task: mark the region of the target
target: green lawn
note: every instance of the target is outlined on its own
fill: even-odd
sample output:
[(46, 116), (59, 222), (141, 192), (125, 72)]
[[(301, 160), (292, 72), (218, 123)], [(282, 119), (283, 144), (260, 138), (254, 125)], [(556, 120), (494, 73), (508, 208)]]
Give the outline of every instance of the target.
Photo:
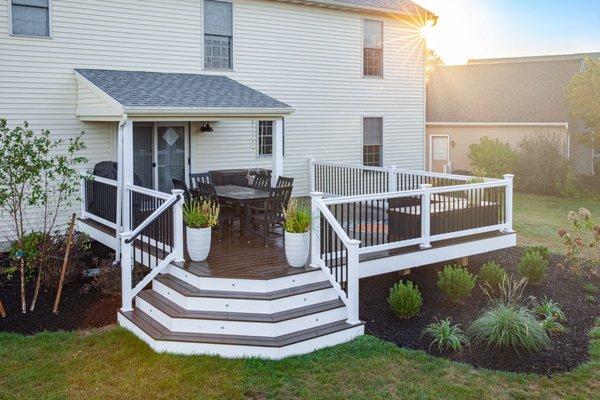
[[(390, 398), (415, 399), (593, 399), (600, 393), (600, 319), (597, 327), (592, 333), (591, 360), (574, 371), (549, 378), (540, 376), (475, 370), (468, 366), (429, 356), (423, 352), (403, 349), (370, 336), (364, 336), (350, 343), (304, 356), (291, 358), (278, 362), (255, 360), (227, 360), (214, 357), (187, 357), (155, 353), (132, 335), (117, 327), (82, 333), (45, 333), (30, 337), (0, 333), (0, 399), (170, 399), (207, 398), (230, 399), (242, 398), (265, 399), (367, 399)], [(515, 226), (522, 244), (544, 243), (556, 251), (561, 249), (555, 238), (557, 229), (563, 225), (567, 211), (583, 206), (600, 216), (600, 204), (588, 202), (518, 194), (515, 199)]]
[(514, 199), (514, 229), (517, 231), (519, 244), (523, 245), (538, 244), (543, 244), (550, 248), (553, 252), (562, 252), (563, 250), (556, 231), (561, 227), (568, 227), (567, 213), (571, 210), (577, 210), (581, 207), (588, 208), (597, 221), (600, 221), (600, 201), (596, 201), (584, 199), (573, 199), (523, 194), (517, 193)]

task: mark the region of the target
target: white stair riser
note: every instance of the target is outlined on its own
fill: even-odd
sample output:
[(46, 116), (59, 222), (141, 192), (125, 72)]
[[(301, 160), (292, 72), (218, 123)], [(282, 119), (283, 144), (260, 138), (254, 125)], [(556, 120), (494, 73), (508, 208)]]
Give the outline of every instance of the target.
[(237, 279), (206, 277), (199, 277), (176, 266), (171, 265), (165, 269), (165, 273), (168, 273), (199, 289), (219, 291), (230, 291), (243, 292), (264, 293), (287, 289), (319, 282), (328, 279), (321, 270), (317, 270), (309, 272), (267, 280), (251, 279)]
[(256, 322), (200, 319), (182, 318), (173, 318), (152, 306), (140, 298), (136, 298), (136, 306), (142, 311), (173, 332), (203, 333), (212, 334), (239, 335), (273, 337), (279, 336), (339, 321), (344, 321), (347, 317), (347, 312), (345, 306), (335, 309), (309, 315), (275, 323), (269, 322)]
[(153, 290), (186, 310), (201, 311), (235, 312), (238, 313), (257, 313), (270, 314), (285, 311), (326, 301), (334, 300), (340, 298), (334, 288), (328, 288), (311, 292), (294, 295), (283, 298), (271, 300), (261, 300), (229, 298), (197, 297), (187, 297), (174, 290), (158, 281), (153, 281)]
[(129, 320), (119, 313), (118, 318), (119, 324), (124, 328), (130, 331), (142, 340), (150, 345), (152, 349), (158, 352), (165, 352), (177, 354), (192, 355), (214, 355), (229, 358), (236, 358), (255, 357), (269, 359), (280, 359), (295, 355), (306, 354), (322, 348), (333, 346), (353, 340), (355, 338), (364, 334), (364, 326), (359, 326), (304, 341), (281, 347), (244, 346), (242, 345), (227, 345), (204, 343), (183, 342), (165, 341), (155, 340), (148, 335)]

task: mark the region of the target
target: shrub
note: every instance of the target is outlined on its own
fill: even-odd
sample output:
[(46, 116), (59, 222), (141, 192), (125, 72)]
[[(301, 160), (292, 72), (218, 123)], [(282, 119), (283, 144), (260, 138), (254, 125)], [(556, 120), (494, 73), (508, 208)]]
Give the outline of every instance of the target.
[(487, 285), (494, 291), (499, 290), (500, 286), (506, 277), (506, 272), (499, 264), (494, 261), (489, 261), (482, 266), (478, 274), (478, 277), (482, 284)]
[(475, 285), (475, 277), (463, 267), (457, 266), (445, 266), (443, 270), (438, 272), (438, 278), (437, 285), (442, 291), (452, 302), (457, 303), (469, 296)]
[(540, 318), (542, 326), (549, 334), (556, 334), (563, 333), (567, 330), (562, 324), (566, 319), (565, 315), (558, 304), (549, 299), (545, 298), (532, 310)]
[(600, 293), (600, 288), (597, 286), (591, 283), (587, 283), (583, 285), (583, 288), (586, 293), (594, 295)]
[(311, 211), (309, 206), (304, 202), (298, 201), (295, 199), (291, 199), (287, 207), (284, 211), (285, 220), (284, 221), (284, 230), (291, 233), (303, 233), (308, 232), (311, 225)]
[(600, 276), (600, 224), (595, 222), (591, 213), (587, 208), (580, 208), (577, 212), (571, 210), (568, 215), (571, 226), (570, 230), (563, 228), (559, 229), (558, 234), (562, 242), (566, 249), (566, 254), (575, 273), (583, 271), (592, 276)]
[(517, 154), (513, 150), (508, 143), (503, 143), (498, 139), (493, 140), (485, 136), (480, 139), (480, 144), (473, 144), (469, 146), (470, 153), (469, 157), (474, 172), (478, 175), (495, 178), (501, 178), (503, 174), (513, 173), (517, 159)]
[(440, 321), (436, 317), (436, 322), (430, 324), (423, 330), (422, 335), (429, 334), (433, 339), (429, 347), (435, 344), (440, 352), (445, 350), (462, 351), (463, 347), (469, 345), (468, 339), (458, 324), (452, 325), (449, 317)]
[(544, 259), (542, 255), (536, 251), (529, 251), (524, 254), (521, 259), (518, 265), (517, 270), (521, 276), (527, 278), (529, 282), (534, 283), (539, 283), (544, 278), (546, 270), (548, 265), (548, 261)]
[(530, 252), (534, 251), (539, 253), (545, 260), (549, 261), (549, 248), (543, 245), (537, 245), (535, 246), (526, 246), (522, 254), (522, 255), (527, 254), (525, 253)]
[(521, 140), (518, 145), (518, 155), (515, 170), (516, 179), (515, 184), (516, 188), (525, 192), (550, 195), (559, 195), (566, 186), (570, 168), (568, 162), (564, 156), (564, 151), (558, 137), (545, 135), (535, 135), (530, 137), (526, 137)]
[(417, 286), (410, 281), (402, 282), (402, 281), (395, 284), (390, 290), (388, 298), (388, 302), (393, 312), (400, 318), (410, 318), (418, 313), (422, 305), (422, 296)]
[[(100, 261), (97, 267), (98, 272), (93, 277), (90, 283), (84, 286), (84, 290), (88, 291), (92, 289), (96, 290), (105, 298), (118, 298), (121, 294), (121, 269), (119, 264), (116, 264), (109, 260), (104, 259)], [(147, 270), (148, 269), (137, 262), (132, 271), (132, 280), (134, 283), (142, 280)]]
[(524, 307), (507, 304), (497, 303), (487, 310), (477, 319), (472, 324), (469, 329), (469, 332), (475, 342), (495, 350), (509, 350), (533, 352), (541, 350), (550, 346), (550, 340), (545, 330), (529, 309)]

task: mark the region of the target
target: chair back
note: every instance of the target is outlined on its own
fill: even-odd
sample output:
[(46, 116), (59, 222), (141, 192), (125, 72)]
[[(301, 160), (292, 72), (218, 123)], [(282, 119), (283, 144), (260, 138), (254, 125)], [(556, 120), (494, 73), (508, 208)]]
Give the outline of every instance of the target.
[(204, 183), (213, 184), (212, 177), (209, 171), (205, 173), (190, 173), (189, 176), (192, 189), (193, 188), (197, 188), (199, 187), (199, 183)]
[(262, 172), (255, 175), (253, 180), (252, 187), (253, 187), (257, 189), (267, 189), (271, 187), (271, 179), (270, 174), (262, 173)]
[(183, 181), (179, 179), (173, 178), (172, 181), (174, 188), (175, 189), (184, 191), (184, 197), (187, 202), (190, 198), (190, 193), (186, 183)]
[(287, 186), (292, 186), (293, 184), (294, 178), (279, 176), (277, 180), (276, 187)]
[(198, 194), (198, 200), (203, 201), (210, 201), (214, 203), (214, 204), (218, 204), (218, 198), (217, 193), (215, 188), (213, 184), (203, 182), (199, 182), (196, 189)]
[(269, 194), (269, 211), (273, 216), (283, 218), (284, 211), (287, 207), (292, 193), (292, 186), (282, 186), (280, 187), (275, 187), (270, 189)]

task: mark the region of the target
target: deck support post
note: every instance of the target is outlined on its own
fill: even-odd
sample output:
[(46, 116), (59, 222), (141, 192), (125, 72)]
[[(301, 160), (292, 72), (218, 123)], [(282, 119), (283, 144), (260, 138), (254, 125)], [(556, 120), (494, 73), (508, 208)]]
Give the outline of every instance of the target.
[(390, 165), (388, 168), (388, 192), (397, 192), (398, 190), (397, 171), (396, 173), (397, 165)]
[(324, 193), (318, 192), (310, 192), (311, 200), (311, 239), (310, 246), (311, 250), (310, 254), (311, 260), (311, 266), (315, 267), (319, 267), (320, 249), (320, 239), (321, 223), (320, 212), (318, 204), (322, 199)]
[(432, 184), (421, 184), (420, 187), (423, 191), (421, 201), (421, 241), (420, 248), (427, 249), (432, 247), (430, 241), (431, 231), (431, 190)]
[(513, 188), (514, 174), (505, 174), (504, 178), (506, 182), (505, 203), (505, 227), (503, 228), (503, 232), (508, 233), (514, 233), (513, 226)]
[(316, 184), (315, 177), (315, 158), (309, 158), (308, 163), (309, 169), (308, 173), (309, 181), (309, 193), (311, 193), (315, 191)]
[(125, 241), (128, 237), (122, 236), (120, 241), (121, 253), (121, 274), (122, 286), (121, 290), (122, 294), (122, 304), (121, 311), (125, 312), (133, 310), (133, 300), (131, 295), (132, 289), (132, 258), (133, 244), (126, 244)]
[(181, 262), (185, 261), (184, 256), (184, 230), (183, 211), (182, 206), (184, 199), (184, 190), (172, 189), (172, 194), (176, 196), (180, 196), (180, 200), (175, 203), (173, 207), (173, 228), (174, 234), (173, 243), (173, 252), (175, 256), (174, 262)]
[(355, 324), (360, 322), (359, 315), (359, 281), (360, 277), (359, 272), (359, 247), (361, 242), (358, 240), (350, 240), (347, 246), (347, 252), (348, 256), (347, 265), (348, 270), (347, 285), (347, 291), (348, 301), (347, 305), (348, 313), (348, 317), (347, 322), (350, 324)]
[(282, 117), (273, 122), (273, 146), (272, 169), (272, 186), (275, 186), (279, 176), (283, 175), (283, 125), (284, 121)]
[(133, 147), (133, 122), (128, 120), (124, 120), (122, 127), (123, 142), (122, 165), (118, 167), (122, 172), (123, 191), (122, 196), (122, 208), (123, 212), (122, 217), (122, 227), (124, 231), (128, 231), (132, 229), (131, 222), (131, 212), (130, 208), (131, 202), (131, 193), (127, 188), (128, 186), (133, 185), (134, 170), (133, 159), (134, 148)]
[(83, 219), (87, 218), (86, 203), (87, 205), (86, 193), (86, 189), (87, 171), (81, 169), (80, 174), (80, 199), (81, 205), (80, 214), (80, 218)]

